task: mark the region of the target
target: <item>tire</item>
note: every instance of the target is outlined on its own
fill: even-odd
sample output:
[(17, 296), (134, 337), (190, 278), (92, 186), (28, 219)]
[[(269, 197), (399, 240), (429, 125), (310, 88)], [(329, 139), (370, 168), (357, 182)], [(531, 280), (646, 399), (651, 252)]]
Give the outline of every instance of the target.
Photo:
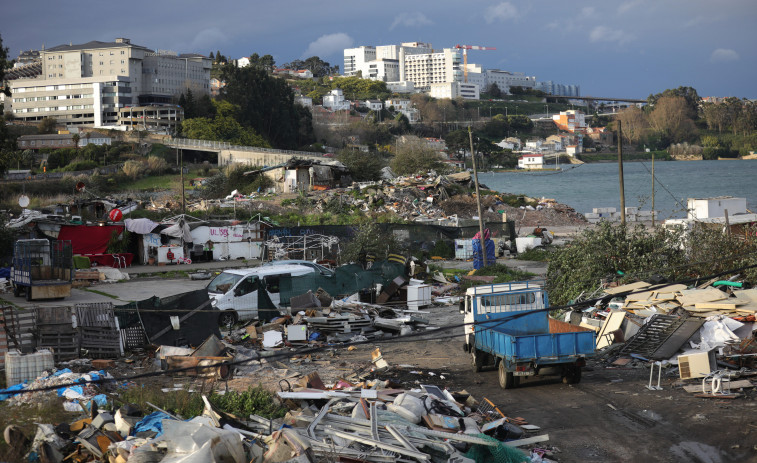
[(19, 297), (21, 292), (20, 287), (21, 286), (15, 285), (13, 287), (13, 294), (15, 297)]
[(512, 372), (507, 371), (505, 365), (504, 361), (499, 361), (498, 373), (499, 383), (502, 389), (512, 389), (516, 387), (516, 378)]
[(232, 310), (225, 310), (220, 313), (218, 318), (218, 322), (220, 326), (229, 326), (235, 324), (238, 318), (237, 313)]
[(581, 375), (582, 369), (580, 366), (570, 366), (565, 368), (567, 369), (566, 374), (563, 378), (563, 383), (568, 384), (576, 384), (580, 383), (581, 379)]
[(27, 286), (26, 288), (25, 286), (25, 292), (27, 302), (32, 300), (32, 288), (31, 286)]
[(477, 373), (481, 372), (484, 366), (487, 354), (482, 351), (475, 348), (472, 349), (472, 354), (474, 371)]

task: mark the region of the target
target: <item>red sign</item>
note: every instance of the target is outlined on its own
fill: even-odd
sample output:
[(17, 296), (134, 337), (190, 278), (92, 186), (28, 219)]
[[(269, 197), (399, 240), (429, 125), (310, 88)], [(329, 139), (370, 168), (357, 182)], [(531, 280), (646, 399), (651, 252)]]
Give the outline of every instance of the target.
[(109, 217), (111, 221), (115, 222), (119, 222), (122, 220), (123, 216), (123, 212), (119, 209), (112, 209), (109, 213)]

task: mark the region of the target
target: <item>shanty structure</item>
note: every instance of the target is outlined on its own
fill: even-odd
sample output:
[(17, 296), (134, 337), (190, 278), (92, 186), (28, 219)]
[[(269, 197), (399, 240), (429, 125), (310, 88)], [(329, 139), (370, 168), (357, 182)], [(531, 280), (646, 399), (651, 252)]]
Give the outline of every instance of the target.
[(253, 171), (245, 172), (245, 175), (266, 175), (274, 181), (276, 193), (284, 193), (317, 190), (324, 190), (337, 187), (343, 187), (351, 184), (352, 180), (347, 169), (341, 162), (332, 160), (305, 159), (293, 158), (286, 162), (275, 166), (267, 167)]

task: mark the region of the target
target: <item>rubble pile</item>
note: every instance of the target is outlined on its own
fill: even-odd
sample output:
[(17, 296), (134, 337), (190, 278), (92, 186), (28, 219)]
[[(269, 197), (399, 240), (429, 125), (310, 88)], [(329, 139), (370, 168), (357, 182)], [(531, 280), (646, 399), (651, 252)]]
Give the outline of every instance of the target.
[[(407, 388), (391, 380), (380, 380), (380, 376), (392, 368), (374, 354), (375, 371), (356, 380), (338, 379), (325, 385), (316, 371), (302, 377), (295, 385), (276, 393), (276, 401), (289, 412), (282, 418), (266, 418), (260, 415), (236, 416), (221, 409), (203, 395), (204, 410), (197, 417), (177, 416), (148, 402), (152, 412), (121, 401), (118, 392), (95, 394), (100, 386), (90, 384), (65, 388), (64, 396), (77, 387), (86, 391), (75, 398), (77, 406), (65, 410), (76, 413), (65, 423), (37, 423), (37, 434), (31, 439), (16, 425), (7, 426), (4, 433), (13, 459), (28, 461), (127, 462), (211, 462), (258, 463), (336, 461), (388, 462), (396, 461), (475, 462), (548, 462), (558, 450), (545, 445), (550, 436), (522, 417), (509, 415), (488, 399), (477, 400), (465, 390), (453, 391), (430, 384)], [(93, 380), (100, 372), (76, 376), (69, 369), (44, 373), (27, 387), (47, 385), (55, 378)], [(9, 400), (9, 407), (33, 401), (33, 393), (22, 393)], [(129, 383), (125, 387), (140, 387)]]
[(757, 289), (744, 289), (742, 283), (731, 281), (711, 281), (697, 287), (690, 287), (680, 284), (656, 284), (641, 281), (630, 284), (606, 288), (600, 302), (581, 312), (567, 312), (566, 321), (597, 331), (597, 348), (607, 364), (612, 367), (628, 368), (646, 366), (651, 368), (648, 388), (654, 390), (662, 389), (663, 369), (671, 385), (704, 398), (736, 398), (750, 393), (756, 385), (749, 378), (757, 376), (757, 339), (754, 334), (757, 305)]

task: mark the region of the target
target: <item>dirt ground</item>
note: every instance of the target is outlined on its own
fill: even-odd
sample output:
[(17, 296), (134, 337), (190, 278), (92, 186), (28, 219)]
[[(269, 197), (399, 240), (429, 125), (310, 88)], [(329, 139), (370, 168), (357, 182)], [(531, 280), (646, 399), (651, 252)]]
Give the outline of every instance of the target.
[[(746, 397), (730, 400), (696, 398), (673, 384), (678, 378), (676, 369), (663, 372), (662, 391), (648, 390), (649, 368), (644, 364), (621, 368), (590, 360), (578, 385), (566, 385), (557, 377), (530, 378), (515, 389), (505, 391), (499, 387), (495, 369), (474, 374), (469, 354), (464, 353), (462, 336), (451, 338), (445, 333), (436, 333), (436, 339), (401, 343), (389, 341), (361, 346), (354, 350), (338, 349), (323, 361), (302, 371), (317, 370), (326, 383), (351, 371), (370, 366), (370, 351), (378, 347), (391, 367), (387, 372), (375, 373), (375, 378), (396, 380), (406, 387), (430, 384), (446, 387), (451, 391), (467, 390), (477, 399), (488, 398), (507, 415), (521, 417), (542, 428), (540, 433), (549, 434), (550, 441), (540, 445), (554, 449), (554, 459), (563, 462), (684, 462), (708, 463), (757, 462), (757, 393), (745, 390)], [(436, 326), (463, 322), (455, 306), (427, 309)]]

